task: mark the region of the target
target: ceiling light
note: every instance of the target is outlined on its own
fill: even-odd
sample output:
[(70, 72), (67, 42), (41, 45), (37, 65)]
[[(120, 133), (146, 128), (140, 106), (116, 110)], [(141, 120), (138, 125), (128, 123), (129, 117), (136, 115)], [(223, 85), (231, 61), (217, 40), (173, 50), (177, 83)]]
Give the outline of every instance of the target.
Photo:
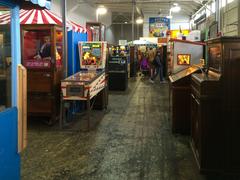
[(99, 13), (99, 15), (106, 14), (107, 13), (107, 9), (103, 6), (99, 6), (101, 7), (98, 7), (96, 11), (98, 15)]
[(127, 24), (129, 22), (125, 21), (124, 23)]
[(173, 16), (169, 15), (167, 16), (166, 17), (166, 18), (171, 19), (173, 18), (171, 17)]
[(142, 24), (143, 23), (143, 19), (142, 18), (138, 18), (136, 21), (137, 24)]
[(181, 7), (177, 5), (175, 5), (171, 7), (170, 11), (173, 12), (179, 12), (181, 9)]

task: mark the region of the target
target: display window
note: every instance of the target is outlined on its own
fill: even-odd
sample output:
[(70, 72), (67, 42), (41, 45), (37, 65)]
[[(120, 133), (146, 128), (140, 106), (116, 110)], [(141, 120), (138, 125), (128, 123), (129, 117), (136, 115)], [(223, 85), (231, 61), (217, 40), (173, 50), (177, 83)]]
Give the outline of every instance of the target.
[[(8, 25), (0, 25), (0, 112), (4, 110), (6, 108), (11, 107), (11, 28), (10, 24), (6, 24)], [(6, 8), (7, 7), (0, 6), (0, 12), (1, 14), (10, 13), (10, 9)]]
[(63, 40), (63, 34), (61, 30), (57, 30), (56, 33), (56, 47), (55, 51), (56, 55), (56, 68), (58, 69), (62, 68), (62, 64), (63, 46), (62, 44)]
[(208, 65), (210, 69), (218, 72), (221, 73), (221, 68), (222, 64), (221, 59), (221, 55), (220, 46), (216, 46), (212, 47), (209, 47), (209, 53), (208, 51), (209, 57)]
[(177, 64), (180, 65), (190, 65), (191, 55), (192, 54), (178, 54), (177, 57)]
[(52, 56), (53, 58), (52, 51), (52, 47), (51, 34), (50, 30), (43, 30), (45, 31), (39, 30), (24, 30), (23, 35), (23, 63), (26, 67), (31, 68), (49, 68), (51, 65), (52, 60), (53, 62)]

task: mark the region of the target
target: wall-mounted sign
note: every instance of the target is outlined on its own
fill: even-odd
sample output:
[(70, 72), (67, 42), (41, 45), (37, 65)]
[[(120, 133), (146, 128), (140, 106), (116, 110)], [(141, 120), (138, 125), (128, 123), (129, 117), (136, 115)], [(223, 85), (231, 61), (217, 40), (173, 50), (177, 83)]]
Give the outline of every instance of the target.
[(152, 37), (166, 37), (167, 32), (170, 28), (170, 19), (163, 17), (150, 17), (149, 20), (149, 36)]

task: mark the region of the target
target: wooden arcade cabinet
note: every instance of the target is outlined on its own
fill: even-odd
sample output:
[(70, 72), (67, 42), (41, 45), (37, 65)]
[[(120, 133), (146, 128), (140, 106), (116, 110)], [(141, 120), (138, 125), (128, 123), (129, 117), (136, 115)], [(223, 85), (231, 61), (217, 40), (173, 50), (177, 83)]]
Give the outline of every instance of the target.
[(200, 172), (205, 173), (232, 174), (239, 178), (240, 174), (240, 145), (239, 141), (240, 133), (240, 123), (239, 119), (240, 105), (240, 84), (239, 86), (240, 78), (240, 37), (220, 37), (215, 39), (211, 39), (207, 41), (208, 57), (208, 66), (209, 70), (207, 75), (195, 74), (192, 75), (191, 92), (191, 124), (192, 128), (191, 133), (191, 144)]
[(35, 24), (30, 25), (21, 25), (22, 59), (22, 63), (27, 69), (27, 90), (28, 96), (27, 107), (28, 117), (43, 117), (47, 118), (48, 125), (52, 123), (59, 118), (60, 90), (60, 82), (62, 75), (62, 28), (57, 25), (47, 25), (45, 24), (41, 25)]

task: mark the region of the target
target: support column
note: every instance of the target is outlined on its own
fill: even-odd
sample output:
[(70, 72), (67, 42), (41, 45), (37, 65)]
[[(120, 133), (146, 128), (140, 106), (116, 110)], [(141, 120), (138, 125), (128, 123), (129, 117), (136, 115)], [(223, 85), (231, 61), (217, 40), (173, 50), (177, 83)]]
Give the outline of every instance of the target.
[(68, 61), (67, 56), (68, 58), (67, 53), (67, 27), (66, 18), (67, 20), (66, 15), (67, 17), (66, 12), (67, 12), (66, 5), (66, 0), (62, 0), (62, 18), (63, 34), (63, 60), (62, 58), (63, 64), (63, 77), (65, 77), (65, 79), (68, 75), (68, 64), (67, 59)]
[(216, 20), (218, 24), (217, 29), (218, 27), (218, 32), (222, 31), (221, 30), (221, 19), (220, 14), (220, 10), (219, 6), (220, 8), (219, 0), (216, 0), (215, 3), (215, 10), (216, 8), (215, 15), (215, 20)]
[(11, 9), (11, 47), (12, 65), (11, 74), (12, 78), (11, 85), (12, 85), (11, 90), (11, 99), (12, 97), (11, 103), (11, 107), (17, 106), (18, 102), (17, 101), (18, 96), (17, 81), (17, 68), (18, 64), (21, 64), (21, 56), (20, 33), (20, 25), (19, 12), (19, 8), (20, 7), (16, 6), (15, 7)]
[(238, 28), (238, 36), (240, 36), (240, 1), (238, 0), (238, 7), (237, 5), (238, 9), (238, 18), (237, 22)]
[(135, 17), (134, 18), (135, 10), (135, 0), (132, 0), (132, 41), (134, 41), (134, 29), (135, 19), (134, 21)]

